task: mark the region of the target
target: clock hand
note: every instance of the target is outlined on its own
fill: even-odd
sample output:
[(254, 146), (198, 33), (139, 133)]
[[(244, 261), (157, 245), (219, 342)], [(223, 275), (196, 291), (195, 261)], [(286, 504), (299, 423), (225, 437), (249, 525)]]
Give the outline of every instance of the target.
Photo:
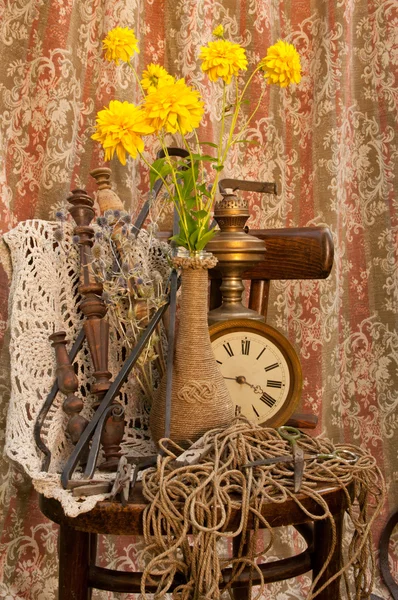
[(257, 385), (254, 385), (248, 382), (244, 376), (239, 376), (237, 377), (224, 377), (224, 379), (233, 380), (240, 384), (245, 384), (252, 388), (256, 394), (262, 394), (264, 393), (261, 387)]

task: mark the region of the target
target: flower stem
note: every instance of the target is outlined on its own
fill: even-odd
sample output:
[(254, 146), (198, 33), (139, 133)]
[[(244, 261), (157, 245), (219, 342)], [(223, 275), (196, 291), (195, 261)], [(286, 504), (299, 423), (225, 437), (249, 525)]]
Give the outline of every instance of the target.
[(181, 130), (180, 126), (178, 125), (179, 132), (182, 138), (184, 144), (189, 154), (190, 159), (191, 163), (191, 168), (193, 183), (194, 191), (197, 205), (198, 207), (198, 203), (201, 210), (203, 208), (202, 201), (201, 197), (198, 195), (198, 191), (196, 185), (196, 180), (194, 168), (194, 160), (193, 158), (191, 149), (186, 139)]
[(240, 131), (236, 134), (235, 139), (232, 143), (233, 144), (237, 142), (239, 137), (246, 131), (251, 121), (257, 112), (260, 106), (265, 93), (265, 87), (262, 91), (257, 104), (251, 115), (249, 117)]
[(141, 92), (142, 98), (145, 98), (145, 93), (138, 75), (135, 68), (134, 67), (129, 61), (128, 63), (128, 65), (132, 71), (135, 78), (138, 84), (138, 86)]

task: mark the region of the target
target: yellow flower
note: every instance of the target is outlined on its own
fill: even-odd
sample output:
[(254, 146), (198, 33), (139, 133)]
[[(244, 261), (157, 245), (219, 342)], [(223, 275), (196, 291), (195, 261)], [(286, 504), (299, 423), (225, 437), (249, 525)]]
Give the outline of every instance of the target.
[(110, 62), (113, 61), (118, 64), (120, 59), (121, 60), (127, 63), (134, 53), (139, 53), (138, 45), (138, 41), (135, 36), (134, 30), (126, 28), (117, 27), (109, 31), (103, 42), (103, 48), (105, 52), (105, 59)]
[(224, 34), (224, 29), (222, 24), (221, 24), (216, 27), (215, 28), (212, 33), (215, 37), (219, 37), (222, 38)]
[(142, 87), (149, 93), (155, 91), (158, 87), (162, 87), (165, 85), (169, 85), (174, 83), (175, 81), (174, 77), (167, 72), (162, 66), (154, 64), (150, 64), (147, 68), (142, 74), (142, 78), (141, 83)]
[(246, 70), (248, 63), (244, 49), (240, 45), (224, 40), (218, 40), (209, 43), (207, 47), (201, 47), (201, 51), (199, 56), (203, 61), (201, 68), (203, 72), (207, 73), (211, 81), (215, 81), (219, 78), (223, 79), (228, 85), (231, 81), (232, 76), (237, 75), (240, 70)]
[(183, 135), (198, 127), (204, 111), (204, 105), (200, 98), (199, 92), (194, 90), (186, 85), (184, 79), (181, 79), (172, 84), (161, 87), (146, 96), (144, 104), (144, 109), (148, 118), (148, 122), (157, 132), (164, 128), (167, 132), (174, 133), (180, 131)]
[(301, 79), (301, 72), (300, 55), (292, 44), (280, 40), (275, 44), (268, 48), (267, 55), (261, 60), (260, 65), (265, 74), (264, 77), (270, 83), (278, 84), (281, 87), (286, 87), (290, 84), (295, 83), (299, 83)]
[(124, 166), (126, 163), (126, 152), (136, 159), (137, 152), (142, 152), (144, 148), (143, 135), (153, 133), (154, 129), (147, 123), (145, 114), (142, 109), (126, 101), (122, 102), (115, 100), (110, 102), (109, 106), (98, 112), (96, 122), (96, 133), (90, 137), (101, 143), (105, 151), (105, 160), (110, 160), (116, 151), (117, 157)]

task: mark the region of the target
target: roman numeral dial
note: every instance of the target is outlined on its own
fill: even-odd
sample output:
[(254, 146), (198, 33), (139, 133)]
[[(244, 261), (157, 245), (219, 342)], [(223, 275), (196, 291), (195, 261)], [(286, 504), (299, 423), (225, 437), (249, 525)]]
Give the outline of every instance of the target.
[(241, 414), (250, 420), (262, 425), (278, 426), (286, 422), (294, 411), (300, 397), (302, 379), (300, 363), (292, 346), (278, 331), (267, 325), (256, 321), (244, 319), (217, 323), (209, 328), (213, 350), (219, 368), (233, 401), (241, 410)]

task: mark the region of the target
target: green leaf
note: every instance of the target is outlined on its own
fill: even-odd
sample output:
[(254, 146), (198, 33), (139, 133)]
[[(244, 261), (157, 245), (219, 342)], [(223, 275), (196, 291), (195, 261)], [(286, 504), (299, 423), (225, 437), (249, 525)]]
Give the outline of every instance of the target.
[(203, 154), (205, 155), (199, 154), (193, 154), (192, 157), (194, 161), (202, 161), (213, 162), (217, 162), (217, 160), (216, 158), (209, 155)]
[(198, 175), (198, 166), (195, 164), (193, 168), (188, 168), (187, 170), (178, 172), (177, 177), (181, 179), (183, 183), (183, 186), (179, 186), (181, 196), (184, 200), (190, 196), (193, 192), (195, 183), (197, 179)]
[(212, 167), (215, 171), (220, 172), (224, 169), (224, 165), (216, 166), (218, 165), (212, 165)]
[(192, 247), (195, 247), (195, 245), (197, 241), (199, 233), (199, 231), (197, 228), (195, 231), (194, 230), (190, 236), (189, 241), (189, 242)]
[(150, 189), (152, 189), (154, 184), (156, 180), (160, 178), (160, 177), (164, 179), (172, 172), (172, 168), (169, 164), (165, 163), (165, 158), (161, 158), (156, 160), (151, 166), (150, 175)]
[(196, 198), (195, 196), (191, 196), (189, 197), (184, 199), (185, 204), (188, 211), (192, 211), (196, 204)]
[(195, 212), (195, 215), (197, 219), (204, 219), (209, 216), (207, 211), (205, 210), (199, 210)]
[(216, 233), (214, 229), (212, 229), (203, 235), (198, 241), (195, 248), (198, 251), (202, 250), (206, 245), (213, 237)]
[(216, 148), (218, 148), (218, 145), (214, 143), (208, 142), (199, 142), (199, 145), (206, 145)]
[(180, 237), (180, 233), (169, 238), (171, 240), (169, 241), (173, 241), (177, 244), (176, 245), (187, 247), (187, 243), (186, 239), (181, 236)]
[[(172, 160), (173, 166), (174, 166), (176, 171), (185, 171), (190, 165), (189, 160), (186, 158), (182, 158), (177, 160)], [(173, 158), (172, 156), (171, 159)]]
[[(190, 213), (187, 213), (186, 216), (187, 230), (187, 234), (188, 232), (189, 236), (198, 228), (197, 225), (197, 221), (192, 217)], [(181, 223), (181, 229), (185, 231), (185, 228)]]
[(209, 192), (205, 183), (201, 183), (203, 184), (197, 185), (197, 189), (201, 192), (201, 194), (207, 197), (208, 199), (211, 196), (210, 191)]

